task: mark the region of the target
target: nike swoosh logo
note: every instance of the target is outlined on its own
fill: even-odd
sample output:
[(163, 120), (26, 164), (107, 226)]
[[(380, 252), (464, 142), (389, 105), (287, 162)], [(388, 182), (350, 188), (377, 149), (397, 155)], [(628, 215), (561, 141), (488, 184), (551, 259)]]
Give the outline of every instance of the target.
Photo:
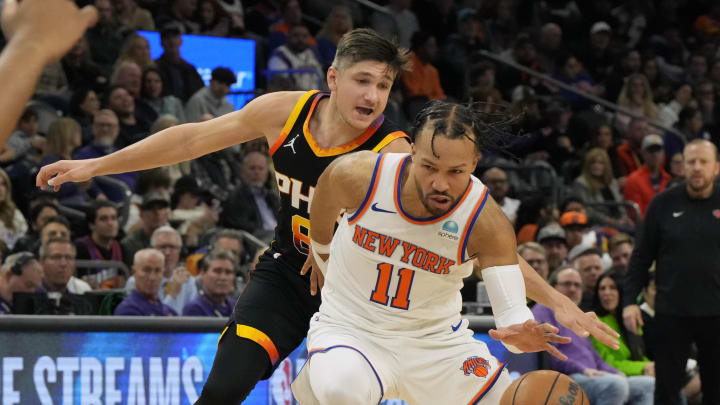
[(461, 326), (463, 321), (461, 319), (458, 324), (454, 326), (452, 324), (451, 327), (453, 332), (457, 331)]
[(673, 212), (673, 217), (677, 218), (678, 217), (682, 216), (684, 213), (684, 211), (680, 211), (682, 212)]
[(372, 210), (375, 211), (379, 212), (395, 214), (397, 212), (387, 210), (377, 207), (377, 203), (374, 203), (371, 207)]

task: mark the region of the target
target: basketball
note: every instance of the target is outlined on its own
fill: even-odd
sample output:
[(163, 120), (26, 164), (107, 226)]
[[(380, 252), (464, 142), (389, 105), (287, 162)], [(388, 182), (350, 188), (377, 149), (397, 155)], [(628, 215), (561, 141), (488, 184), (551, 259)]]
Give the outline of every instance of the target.
[(507, 389), (501, 398), (500, 405), (589, 405), (590, 403), (581, 387), (572, 379), (566, 375), (555, 371), (544, 370), (530, 372), (523, 375), (512, 383)]

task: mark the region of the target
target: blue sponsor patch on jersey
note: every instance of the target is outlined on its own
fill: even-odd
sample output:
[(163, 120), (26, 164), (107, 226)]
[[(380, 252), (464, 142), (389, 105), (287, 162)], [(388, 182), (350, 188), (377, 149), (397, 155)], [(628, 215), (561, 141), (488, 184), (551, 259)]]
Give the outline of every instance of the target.
[(451, 220), (444, 222), (442, 229), (447, 232), (453, 233), (457, 233), (459, 228), (457, 223)]

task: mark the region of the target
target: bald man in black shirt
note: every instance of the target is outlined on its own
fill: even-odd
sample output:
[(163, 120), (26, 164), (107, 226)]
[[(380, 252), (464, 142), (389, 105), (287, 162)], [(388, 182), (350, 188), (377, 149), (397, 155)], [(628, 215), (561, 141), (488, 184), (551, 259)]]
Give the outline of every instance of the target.
[[(654, 260), (656, 264), (656, 317), (657, 329), (663, 331), (659, 336), (658, 344), (661, 349), (656, 355), (655, 405), (682, 404), (681, 392), (685, 367), (692, 342), (697, 345), (704, 405), (720, 404), (720, 296), (720, 185), (714, 182), (720, 170), (716, 146), (707, 140), (696, 140), (687, 144), (683, 153), (686, 178), (686, 185), (672, 188), (656, 196), (648, 208), (637, 245), (631, 258), (625, 288), (625, 302), (632, 303), (648, 281), (648, 270)], [(641, 311), (637, 305), (627, 305), (622, 313), (627, 330), (635, 332), (642, 323)]]

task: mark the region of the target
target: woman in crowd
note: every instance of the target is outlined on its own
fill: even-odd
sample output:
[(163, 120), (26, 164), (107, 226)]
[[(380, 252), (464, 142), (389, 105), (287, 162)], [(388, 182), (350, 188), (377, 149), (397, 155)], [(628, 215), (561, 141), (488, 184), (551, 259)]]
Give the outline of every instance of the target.
[(178, 119), (179, 123), (185, 123), (185, 114), (181, 100), (172, 95), (163, 96), (163, 81), (159, 71), (154, 67), (145, 68), (142, 78), (142, 88), (141, 93), (144, 101), (154, 109), (158, 116), (169, 114), (174, 116)]
[[(653, 94), (648, 81), (646, 77), (640, 73), (629, 75), (625, 81), (617, 101), (618, 105), (645, 117), (650, 120), (656, 120), (659, 116), (658, 108), (653, 99)], [(616, 126), (623, 132), (625, 132), (630, 121), (630, 117), (619, 112), (616, 116)]]
[(615, 226), (628, 226), (632, 224), (620, 205), (594, 206), (590, 203), (607, 203), (616, 204), (621, 203), (623, 199), (619, 184), (614, 176), (609, 157), (606, 151), (598, 147), (589, 150), (585, 155), (581, 174), (575, 180), (573, 184), (574, 194), (579, 196), (586, 204), (590, 204), (586, 208), (590, 221), (597, 224)]
[(8, 249), (12, 249), (17, 241), (27, 232), (28, 226), (24, 217), (13, 201), (12, 196), (12, 185), (9, 177), (5, 171), (0, 168), (0, 239), (7, 245)]
[(620, 334), (619, 342), (620, 346), (618, 350), (612, 349), (591, 337), (593, 345), (603, 359), (611, 366), (619, 370), (628, 376), (628, 380), (630, 387), (630, 399), (633, 404), (653, 404), (655, 377), (655, 365), (645, 355), (642, 337), (627, 331), (622, 320), (622, 309), (621, 300), (623, 296), (622, 276), (618, 271), (610, 270), (600, 276), (596, 283), (593, 305), (594, 311), (604, 323)]
[(133, 34), (126, 39), (114, 66), (117, 68), (125, 62), (128, 61), (136, 63), (141, 69), (145, 69), (151, 66), (155, 66), (155, 63), (151, 57), (150, 50), (150, 46), (148, 40), (143, 36), (139, 34)]
[(80, 126), (82, 130), (82, 144), (84, 145), (89, 143), (93, 140), (92, 128), (94, 116), (100, 109), (100, 101), (95, 91), (88, 88), (83, 88), (74, 92), (71, 98), (70, 105), (70, 117), (74, 119)]
[(198, 5), (196, 12), (196, 20), (200, 25), (200, 34), (203, 35), (223, 37), (228, 36), (230, 29), (230, 19), (226, 12), (216, 0), (201, 0)]

